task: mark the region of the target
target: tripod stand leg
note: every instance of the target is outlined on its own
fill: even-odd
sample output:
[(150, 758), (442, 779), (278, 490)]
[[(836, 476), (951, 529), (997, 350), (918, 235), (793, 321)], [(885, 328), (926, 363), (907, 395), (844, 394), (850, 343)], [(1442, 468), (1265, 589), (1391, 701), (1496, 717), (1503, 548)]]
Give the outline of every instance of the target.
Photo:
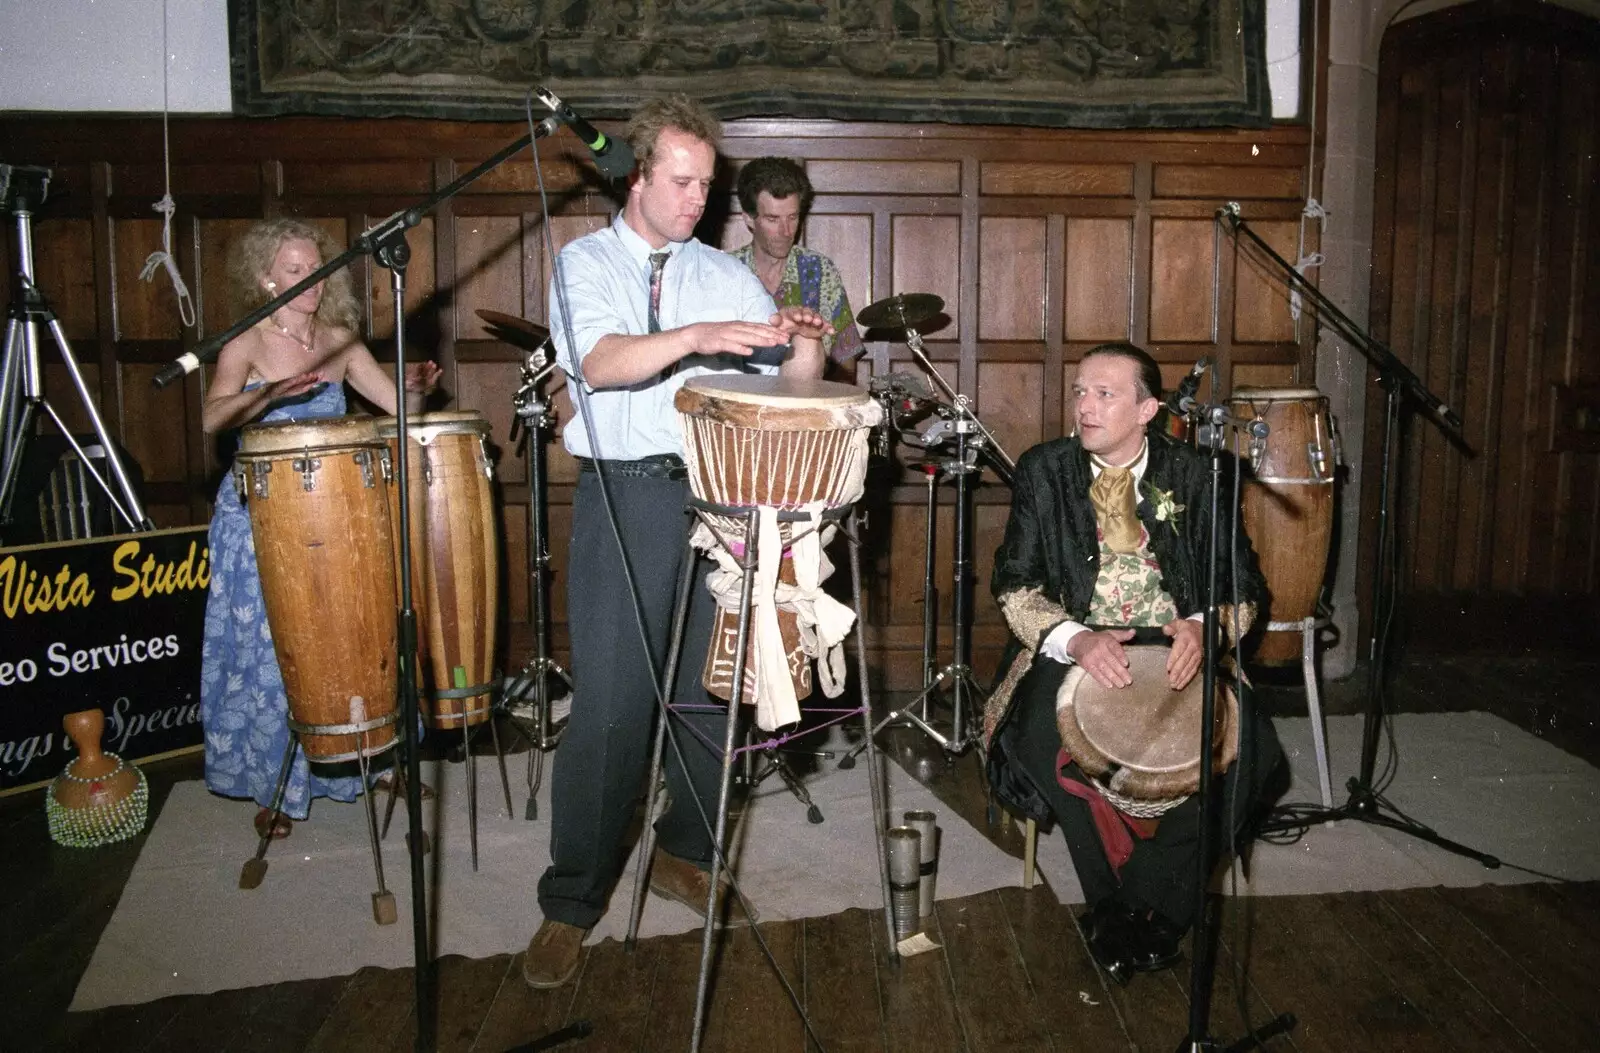
[(860, 541), (857, 531), (858, 519), (852, 509), (846, 533), (850, 564), (852, 599), (856, 615), (854, 634), (863, 728), (865, 735), (863, 746), (867, 755), (875, 848), (877, 852), (888, 958), (892, 962), (898, 962), (899, 958), (894, 929), (894, 916), (885, 831), (886, 807), (882, 760), (873, 740), (871, 721), (870, 682), (867, 664), (863, 614), (860, 561)]
[(497, 761), (498, 770), (505, 800), (507, 819), (513, 818), (513, 812), (505, 757), (498, 731), (498, 727), (495, 714), (492, 709), (488, 720)]
[(397, 920), (397, 909), (394, 894), (386, 889), (381, 854), (375, 804), (370, 783), (369, 763), (364, 732), (357, 754), (361, 777), (361, 791), (367, 820), (369, 841), (373, 858), (377, 887), (371, 898), (374, 919), (378, 925), (393, 925)]
[(662, 704), (654, 734), (651, 766), (646, 785), (646, 814), (636, 866), (636, 875), (625, 945), (630, 951), (636, 944), (650, 862), (654, 850), (655, 824), (660, 812), (662, 793), (660, 786), (670, 708), (665, 704), (672, 696), (693, 583), (696, 558), (691, 544), (686, 541), (683, 564), (677, 587), (666, 676), (662, 686)]
[(471, 735), (470, 726), (463, 717), (462, 729), (463, 733), (464, 766), (466, 771), (470, 850), (472, 869), (478, 872), (477, 786), (475, 757), (471, 748)]
[(252, 890), (262, 885), (268, 866), (265, 856), (281, 812), (295, 750), (298, 744), (298, 735), (291, 730), (288, 739), (273, 797), (265, 832), (261, 835), (255, 856), (243, 865), (237, 887), (243, 890)]

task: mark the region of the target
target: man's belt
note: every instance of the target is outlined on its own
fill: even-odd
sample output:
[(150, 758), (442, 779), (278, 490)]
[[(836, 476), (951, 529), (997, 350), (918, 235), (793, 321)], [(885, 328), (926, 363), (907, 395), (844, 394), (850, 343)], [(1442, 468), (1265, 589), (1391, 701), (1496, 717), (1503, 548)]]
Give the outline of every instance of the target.
[(682, 458), (674, 454), (658, 454), (635, 460), (607, 459), (596, 459), (580, 456), (576, 457), (581, 472), (599, 472), (603, 466), (605, 476), (615, 478), (647, 478), (681, 480), (687, 478), (687, 468)]

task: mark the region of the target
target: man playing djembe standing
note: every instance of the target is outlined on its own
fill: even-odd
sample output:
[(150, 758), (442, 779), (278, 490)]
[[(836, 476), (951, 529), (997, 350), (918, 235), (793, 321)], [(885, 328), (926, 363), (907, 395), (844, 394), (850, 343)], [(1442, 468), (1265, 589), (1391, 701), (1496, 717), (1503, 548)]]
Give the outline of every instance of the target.
[[(1094, 958), (1123, 983), (1135, 972), (1164, 969), (1178, 960), (1181, 939), (1195, 921), (1198, 876), (1199, 796), (1193, 793), (1156, 819), (1137, 819), (1109, 802), (1101, 787), (1064, 751), (1057, 716), (1058, 693), (1073, 664), (1107, 691), (1135, 693), (1126, 649), (1137, 636), (1171, 643), (1164, 667), (1167, 688), (1188, 687), (1202, 667), (1204, 591), (1209, 555), (1209, 457), (1146, 428), (1161, 406), (1160, 370), (1146, 351), (1129, 344), (1103, 344), (1084, 356), (1073, 389), (1078, 434), (1032, 447), (1018, 461), (1010, 519), (995, 561), (992, 588), (1014, 637), (985, 720), (990, 783), (1003, 801), (1025, 816), (1061, 826), (1090, 908), (1081, 919)], [(1239, 597), (1239, 625), (1246, 629), (1266, 594), (1253, 551), (1241, 530), (1232, 560), (1223, 541), (1218, 576), (1219, 625), (1231, 626), (1233, 588)], [(1234, 813), (1248, 817), (1283, 756), (1269, 722), (1254, 721), (1246, 797)], [(1241, 765), (1235, 762), (1212, 786), (1217, 792), (1217, 830)], [(1222, 501), (1230, 500), (1232, 482), (1223, 474)], [(1198, 721), (1181, 731), (1198, 740)], [(1229, 838), (1214, 838), (1219, 854)]]
[[(574, 677), (580, 690), (552, 771), (551, 863), (537, 885), (543, 921), (523, 957), (523, 979), (534, 988), (558, 987), (576, 975), (585, 934), (601, 917), (624, 859), (627, 831), (644, 788), (656, 701), (654, 674), (667, 652), (676, 583), (690, 525), (684, 506), (689, 493), (674, 397), (686, 380), (709, 373), (759, 371), (815, 379), (824, 367), (821, 339), (833, 332), (819, 313), (803, 307), (778, 308), (754, 276), (733, 258), (693, 238), (712, 184), (721, 124), (702, 105), (675, 94), (642, 105), (624, 131), (640, 167), (629, 180), (626, 206), (611, 225), (565, 246), (550, 288), (551, 331), (574, 403), (587, 406), (588, 420), (573, 420), (563, 430), (564, 445), (579, 461), (569, 560), (568, 612)], [(708, 736), (680, 735), (682, 752), (667, 750), (665, 774), (672, 802), (657, 823), (658, 847), (649, 871), (651, 891), (704, 912), (714, 845), (703, 815), (715, 815), (721, 760), (705, 743), (720, 741), (724, 717), (702, 712), (689, 717)], [(681, 644), (685, 655), (703, 654), (711, 638), (715, 603), (696, 580)], [(684, 661), (669, 692), (679, 704), (707, 702), (696, 661)], [(603, 469), (621, 543), (620, 550), (599, 487)], [(640, 619), (649, 633), (648, 651), (640, 636)]]

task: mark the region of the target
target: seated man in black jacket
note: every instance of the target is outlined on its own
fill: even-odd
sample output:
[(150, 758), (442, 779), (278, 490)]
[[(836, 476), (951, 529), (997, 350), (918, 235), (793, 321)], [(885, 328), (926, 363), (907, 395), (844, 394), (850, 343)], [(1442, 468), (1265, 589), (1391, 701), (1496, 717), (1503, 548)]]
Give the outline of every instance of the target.
[[(991, 588), (1015, 636), (986, 715), (989, 777), (997, 795), (1019, 813), (1062, 828), (1090, 907), (1081, 922), (1098, 963), (1123, 983), (1135, 972), (1166, 968), (1178, 960), (1180, 940), (1195, 921), (1199, 888), (1199, 795), (1192, 793), (1157, 819), (1138, 819), (1108, 802), (1104, 789), (1065, 754), (1057, 721), (1058, 691), (1073, 664), (1109, 692), (1128, 688), (1133, 681), (1125, 648), (1138, 636), (1171, 643), (1164, 669), (1168, 687), (1181, 690), (1202, 668), (1204, 588), (1209, 550), (1209, 457), (1146, 427), (1160, 408), (1161, 382), (1158, 367), (1148, 353), (1130, 344), (1104, 344), (1084, 356), (1073, 389), (1078, 433), (1030, 448), (1017, 465), (1010, 520), (995, 562)], [(1249, 542), (1240, 530), (1233, 558), (1219, 552), (1218, 625), (1246, 630), (1267, 593)], [(1283, 757), (1270, 723), (1261, 719), (1242, 730), (1249, 771), (1235, 815), (1247, 816)], [(1214, 782), (1217, 859), (1228, 842), (1222, 814), (1242, 764), (1234, 763)], [(1226, 473), (1221, 484), (1224, 509), (1233, 489)], [(1229, 601), (1237, 588), (1238, 618)]]

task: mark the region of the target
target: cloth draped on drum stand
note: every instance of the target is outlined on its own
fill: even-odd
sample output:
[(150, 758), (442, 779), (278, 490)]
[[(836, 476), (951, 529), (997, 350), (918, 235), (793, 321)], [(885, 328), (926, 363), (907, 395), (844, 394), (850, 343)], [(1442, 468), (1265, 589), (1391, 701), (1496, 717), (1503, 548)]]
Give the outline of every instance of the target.
[[(267, 619), (249, 514), (239, 498), (231, 471), (219, 486), (208, 537), (212, 568), (202, 647), (201, 714), (205, 737), (205, 781), (210, 791), (227, 797), (252, 799), (269, 808), (288, 739), (288, 700)], [(303, 751), (296, 751), (282, 810), (296, 821), (307, 817), (311, 798), (325, 797), (352, 803), (360, 791), (360, 776), (329, 777), (312, 773)], [(334, 418), (346, 413), (346, 399), (342, 385), (328, 384), (308, 395), (278, 402), (261, 419), (263, 423)]]
[[(834, 699), (844, 692), (846, 670), (843, 642), (855, 623), (855, 612), (820, 588), (834, 570), (824, 551), (837, 529), (821, 521), (822, 503), (814, 502), (800, 510), (809, 519), (797, 523), (794, 541), (785, 549), (776, 508), (762, 507), (757, 510), (756, 537), (757, 560), (751, 602), (756, 723), (765, 732), (797, 723), (801, 716), (788, 653), (777, 616), (780, 607), (795, 614), (804, 659), (815, 659), (823, 694)], [(718, 564), (706, 577), (706, 586), (723, 610), (737, 612), (741, 602), (743, 574), (738, 558), (740, 545), (719, 537), (703, 521), (697, 525), (690, 540), (694, 547), (709, 554)], [(781, 563), (788, 558), (797, 582), (791, 585), (780, 580)], [(852, 492), (859, 498), (861, 490), (859, 482)]]

